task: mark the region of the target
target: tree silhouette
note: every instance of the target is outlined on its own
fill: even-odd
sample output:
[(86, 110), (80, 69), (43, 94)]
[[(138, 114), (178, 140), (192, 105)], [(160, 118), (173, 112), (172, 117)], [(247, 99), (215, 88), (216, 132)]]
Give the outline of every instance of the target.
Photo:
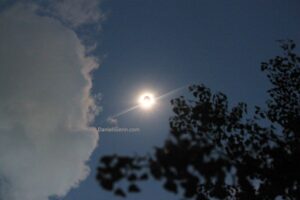
[[(247, 113), (247, 104), (239, 103), (235, 106), (229, 108), (227, 96), (222, 93), (212, 93), (210, 89), (202, 85), (193, 85), (188, 88), (194, 98), (188, 99), (182, 96), (171, 101), (175, 115), (170, 118), (170, 133), (162, 147), (155, 147), (153, 153), (142, 156), (125, 156), (113, 155), (101, 157), (96, 178), (104, 189), (112, 191), (117, 195), (125, 197), (128, 192), (140, 192), (138, 185), (140, 181), (145, 181), (152, 177), (156, 180), (162, 182), (164, 189), (178, 194), (184, 198), (191, 199), (274, 199), (278, 197), (285, 199), (300, 199), (300, 89), (300, 57), (294, 53), (295, 43), (290, 40), (287, 41), (279, 41), (284, 54), (261, 64), (261, 69), (267, 76), (271, 84), (271, 89), (267, 91), (269, 96), (264, 109), (256, 105), (254, 114)], [(129, 183), (121, 186), (120, 181)]]

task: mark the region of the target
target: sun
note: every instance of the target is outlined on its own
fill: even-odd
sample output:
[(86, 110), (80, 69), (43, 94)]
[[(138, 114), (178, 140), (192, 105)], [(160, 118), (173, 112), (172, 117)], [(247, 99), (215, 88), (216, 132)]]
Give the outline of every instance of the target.
[(146, 109), (151, 109), (155, 103), (155, 96), (151, 93), (143, 93), (139, 98), (138, 102), (141, 108)]

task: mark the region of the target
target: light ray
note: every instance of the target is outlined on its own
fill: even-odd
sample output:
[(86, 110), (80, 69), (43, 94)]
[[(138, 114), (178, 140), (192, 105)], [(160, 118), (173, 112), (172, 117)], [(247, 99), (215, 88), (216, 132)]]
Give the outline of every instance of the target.
[(112, 116), (112, 118), (116, 118), (121, 116), (125, 114), (138, 108), (139, 108), (139, 105), (134, 105), (136, 106), (131, 107), (120, 112)]
[(159, 100), (167, 97), (168, 96), (173, 94), (187, 87), (188, 86), (184, 86), (180, 87), (171, 91), (164, 94), (156, 98), (156, 100)]
[[(123, 115), (128, 113), (129, 112), (133, 111), (141, 107), (140, 106), (138, 103), (137, 105), (133, 106), (122, 111), (110, 117), (113, 118), (117, 118)], [(187, 85), (180, 87), (170, 91), (171, 92), (168, 92), (160, 96), (155, 98), (155, 100), (160, 100), (169, 96), (187, 87)]]

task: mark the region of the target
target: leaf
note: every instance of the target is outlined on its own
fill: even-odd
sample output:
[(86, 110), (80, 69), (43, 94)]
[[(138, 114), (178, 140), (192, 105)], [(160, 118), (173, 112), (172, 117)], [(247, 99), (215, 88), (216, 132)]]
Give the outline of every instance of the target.
[(122, 189), (118, 188), (118, 189), (114, 191), (116, 192), (114, 192), (116, 196), (126, 197), (126, 195), (124, 191)]
[(140, 180), (147, 180), (148, 178), (148, 174), (145, 173), (141, 175)]
[(140, 190), (135, 184), (131, 184), (130, 186), (129, 184), (128, 190), (129, 192), (136, 193), (140, 192)]
[(113, 188), (113, 182), (111, 180), (107, 179), (102, 179), (101, 181), (101, 185), (104, 189), (108, 190), (112, 190)]
[(105, 156), (101, 158), (101, 162), (105, 164), (105, 165), (109, 165), (112, 161), (114, 158), (113, 156)]
[(129, 181), (133, 181), (137, 180), (137, 176), (135, 174), (131, 174), (128, 178)]
[(295, 43), (292, 43), (291, 46), (291, 50), (292, 50), (296, 47)]
[(162, 175), (160, 168), (160, 165), (156, 162), (152, 161), (150, 165), (150, 170), (151, 174), (155, 177), (153, 178), (160, 179)]
[(177, 185), (173, 182), (175, 181), (171, 181), (169, 178), (164, 185), (164, 187), (165, 189), (175, 193), (177, 193)]

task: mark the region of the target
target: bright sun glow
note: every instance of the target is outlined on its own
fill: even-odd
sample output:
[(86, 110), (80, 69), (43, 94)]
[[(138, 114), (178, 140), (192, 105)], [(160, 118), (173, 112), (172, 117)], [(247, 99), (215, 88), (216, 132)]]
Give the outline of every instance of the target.
[(139, 98), (139, 103), (140, 107), (144, 109), (148, 109), (152, 108), (155, 103), (155, 98), (153, 94), (149, 93), (146, 93), (142, 94)]

